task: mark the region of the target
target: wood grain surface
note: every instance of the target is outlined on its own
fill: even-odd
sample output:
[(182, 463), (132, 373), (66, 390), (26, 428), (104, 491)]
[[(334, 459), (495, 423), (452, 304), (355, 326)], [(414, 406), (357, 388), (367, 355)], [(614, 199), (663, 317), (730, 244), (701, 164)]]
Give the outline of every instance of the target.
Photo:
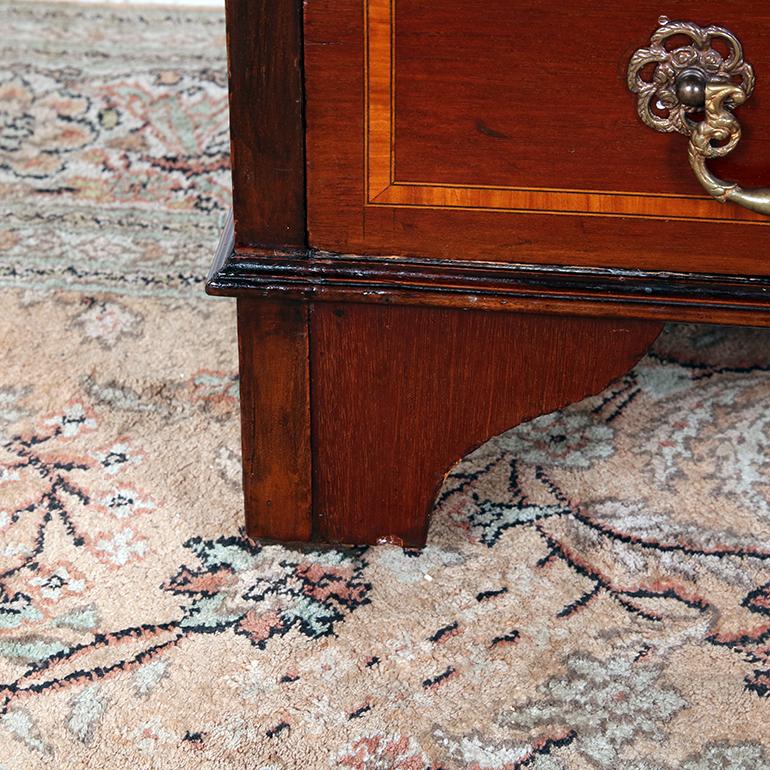
[[(747, 130), (738, 149), (719, 166), (720, 173), (753, 186), (770, 185), (770, 96), (766, 91), (770, 68), (770, 6), (761, 3), (692, 1), (669, 4), (644, 0), (632, 3), (553, 2), (510, 0), (448, 0), (430, 4), (415, 0), (366, 0), (371, 13), (382, 7), (389, 8), (386, 30), (394, 35), (395, 179), (404, 182), (431, 182), (442, 184), (510, 186), (570, 191), (590, 190), (657, 197), (663, 195), (703, 199), (703, 191), (688, 168), (685, 137), (660, 134), (642, 125), (636, 114), (636, 96), (627, 91), (626, 68), (635, 50), (648, 44), (660, 13), (705, 25), (718, 24), (729, 27), (742, 41), (745, 55), (758, 72), (758, 87), (750, 101), (736, 112)], [(389, 56), (383, 49), (370, 56), (369, 70)], [(730, 217), (731, 208), (715, 205), (716, 217)], [(369, 24), (370, 46), (377, 25)]]
[(269, 247), (303, 247), (306, 243), (304, 133), (302, 110), (302, 27), (300, 3), (295, 0), (226, 0), (233, 198), (236, 244)]
[(461, 457), (485, 440), (523, 421), (600, 390), (610, 381), (632, 367), (662, 329), (660, 323), (480, 312), (449, 309), (325, 303), (314, 305), (311, 317), (311, 348), (314, 493), (314, 538), (326, 542), (376, 543), (385, 541), (417, 546), (424, 544), (428, 523), (428, 515), (442, 478)]
[(290, 541), (308, 541), (311, 536), (311, 458), (308, 308), (306, 304), (246, 297), (238, 299), (238, 326), (243, 478), (247, 530), (251, 537)]
[[(638, 122), (634, 96), (625, 89), (625, 69), (634, 50), (648, 43), (662, 9), (651, 0), (641, 0), (631, 8), (582, 2), (568, 6), (518, 0), (449, 0), (435, 5), (408, 0), (316, 0), (305, 7), (305, 29), (310, 243), (316, 248), (343, 253), (421, 256), (439, 258), (763, 275), (769, 274), (770, 220), (708, 199), (694, 180), (687, 161), (687, 140), (681, 136), (659, 135)], [(727, 24), (744, 40), (746, 51), (760, 73), (770, 70), (770, 10), (736, 2), (706, 3), (678, 2), (675, 15), (703, 23)], [(746, 136), (740, 149), (716, 171), (747, 185), (770, 180), (770, 138), (762, 128), (770, 123), (770, 98), (763, 98), (761, 84), (750, 104), (740, 110)]]
[[(621, 88), (628, 57), (648, 40), (661, 10), (650, 0), (623, 9), (581, 1), (564, 6), (519, 0), (446, 0), (434, 5), (410, 0), (313, 0), (302, 7), (300, 0), (228, 0), (235, 233), (224, 236), (206, 290), (238, 296), (244, 483), (248, 532), (263, 540), (423, 545), (429, 511), (444, 474), (472, 448), (507, 428), (600, 390), (638, 361), (668, 319), (770, 324), (770, 223), (713, 203), (693, 188), (682, 137), (657, 135), (637, 122), (633, 97)], [(733, 3), (687, 1), (676, 4), (677, 13), (701, 23), (719, 22), (738, 32), (758, 70), (770, 72), (770, 10)], [(770, 148), (756, 122), (766, 108), (759, 92), (741, 118), (747, 126), (745, 148), (720, 174), (736, 173), (747, 186), (770, 174)]]

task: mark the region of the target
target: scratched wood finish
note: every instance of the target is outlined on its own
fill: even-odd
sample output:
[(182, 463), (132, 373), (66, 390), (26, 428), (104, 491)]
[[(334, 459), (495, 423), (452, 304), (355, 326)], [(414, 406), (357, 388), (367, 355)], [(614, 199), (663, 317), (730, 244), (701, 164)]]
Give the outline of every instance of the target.
[(415, 546), (424, 544), (431, 506), (445, 473), (473, 447), (520, 422), (596, 392), (635, 364), (660, 331), (660, 323), (450, 310), (446, 309), (324, 303), (314, 305), (311, 318), (311, 347), (315, 538), (327, 542), (375, 543), (384, 540)]
[(297, 0), (226, 0), (230, 113), (231, 123), (231, 158), (233, 181), (233, 203), (237, 245), (302, 248), (306, 242), (304, 133), (302, 118), (301, 11)]
[(307, 304), (248, 297), (238, 299), (238, 331), (240, 366), (240, 388), (244, 495), (247, 529), (251, 537), (286, 541), (308, 541), (312, 533), (311, 510), (311, 473), (308, 323), (308, 308)]
[[(637, 121), (634, 96), (624, 90), (625, 69), (632, 52), (648, 42), (662, 8), (652, 0), (641, 0), (630, 9), (579, 1), (566, 10), (552, 3), (517, 0), (447, 0), (436, 5), (410, 0), (316, 0), (305, 9), (309, 213), (310, 245), (333, 252), (415, 256), (757, 275), (770, 275), (770, 219), (708, 200), (691, 178), (685, 137), (659, 135)], [(740, 110), (746, 138), (734, 157), (716, 170), (747, 185), (770, 180), (769, 96), (762, 94), (761, 74), (770, 71), (770, 10), (735, 2), (691, 2), (666, 11), (702, 23), (719, 22), (740, 34), (761, 81), (751, 103)]]
[(510, 264), (333, 255), (308, 251), (303, 259), (290, 259), (271, 250), (232, 251), (233, 233), (226, 228), (205, 290), (212, 295), (280, 297), (287, 300), (323, 302), (357, 302), (481, 309), (493, 311), (629, 318), (761, 326), (770, 326), (770, 279), (756, 277), (661, 273), (566, 267), (538, 267)]

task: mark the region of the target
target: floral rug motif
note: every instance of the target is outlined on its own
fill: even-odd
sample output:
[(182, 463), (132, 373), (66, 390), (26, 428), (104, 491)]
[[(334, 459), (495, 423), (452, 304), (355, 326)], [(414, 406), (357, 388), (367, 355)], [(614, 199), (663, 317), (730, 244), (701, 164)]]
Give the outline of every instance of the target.
[(639, 365), (605, 392), (493, 438), (454, 468), (437, 501), (427, 548), (295, 549), (249, 542), (241, 528), (237, 361), (233, 304), (204, 297), (201, 287), (229, 196), (223, 19), (217, 13), (0, 2), (0, 340), (0, 770), (163, 768), (418, 770), (770, 770), (770, 331), (671, 325)]
[(0, 285), (59, 287), (173, 295), (203, 286), (205, 272), (200, 269), (210, 258), (229, 199), (227, 96), (224, 23), (220, 14), (212, 12), (104, 7), (56, 3), (50, 5), (1, 2), (0, 14), (3, 26), (0, 52), (0, 247), (6, 256), (0, 265)]

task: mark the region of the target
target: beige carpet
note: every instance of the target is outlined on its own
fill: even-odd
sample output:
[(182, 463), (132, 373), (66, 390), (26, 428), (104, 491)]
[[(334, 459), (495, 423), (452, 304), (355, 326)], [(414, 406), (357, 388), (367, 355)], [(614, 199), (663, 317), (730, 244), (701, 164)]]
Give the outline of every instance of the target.
[(230, 301), (205, 298), (201, 286), (228, 197), (223, 20), (215, 13), (0, 2), (0, 623), (0, 766), (1, 770), (163, 768), (422, 770), (590, 770), (770, 770), (770, 334), (762, 331), (672, 327), (638, 368), (601, 395), (493, 439), (463, 462), (446, 483), (422, 554), (389, 547), (312, 553), (250, 543), (241, 534), (234, 311)]

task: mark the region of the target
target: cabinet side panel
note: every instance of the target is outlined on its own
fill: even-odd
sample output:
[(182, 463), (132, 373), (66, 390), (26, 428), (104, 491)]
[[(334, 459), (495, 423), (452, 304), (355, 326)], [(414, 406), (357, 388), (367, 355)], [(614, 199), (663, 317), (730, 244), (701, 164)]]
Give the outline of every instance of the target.
[(229, 71), (232, 167), (236, 246), (303, 247), (306, 243), (304, 131), (303, 121), (302, 48), (301, 0), (226, 0)]

